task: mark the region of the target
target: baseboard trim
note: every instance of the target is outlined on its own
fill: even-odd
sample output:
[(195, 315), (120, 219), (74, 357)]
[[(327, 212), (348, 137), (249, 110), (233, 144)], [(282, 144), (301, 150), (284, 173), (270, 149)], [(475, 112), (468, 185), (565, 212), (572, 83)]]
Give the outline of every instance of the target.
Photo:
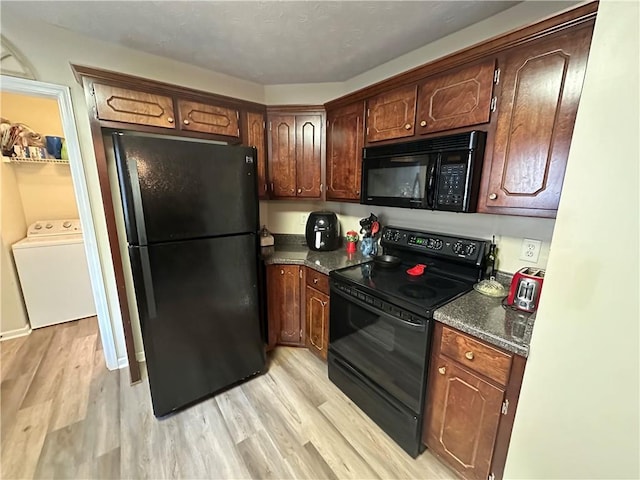
[(25, 325), (23, 328), (12, 330), (6, 332), (0, 333), (0, 341), (3, 341), (23, 336), (30, 334), (32, 330), (29, 325)]
[[(125, 357), (118, 358), (118, 369), (122, 369), (123, 368), (128, 367), (128, 359), (125, 355)], [(144, 362), (145, 360), (145, 356), (144, 351), (139, 351), (141, 352), (136, 352), (136, 360), (139, 362)]]

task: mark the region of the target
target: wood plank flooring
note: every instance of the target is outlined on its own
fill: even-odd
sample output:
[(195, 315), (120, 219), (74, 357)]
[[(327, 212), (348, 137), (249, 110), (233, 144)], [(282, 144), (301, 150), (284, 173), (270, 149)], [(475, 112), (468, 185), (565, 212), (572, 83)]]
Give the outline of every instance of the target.
[(268, 373), (162, 420), (153, 417), (147, 379), (131, 387), (126, 372), (109, 372), (105, 366), (95, 317), (35, 330), (28, 336), (0, 343), (1, 377), (0, 389), (1, 427), (0, 479), (44, 478), (124, 478), (147, 479), (183, 478), (326, 479), (446, 479), (457, 477), (426, 450), (416, 461), (408, 456), (327, 379), (326, 364), (304, 349), (278, 347), (271, 353)]

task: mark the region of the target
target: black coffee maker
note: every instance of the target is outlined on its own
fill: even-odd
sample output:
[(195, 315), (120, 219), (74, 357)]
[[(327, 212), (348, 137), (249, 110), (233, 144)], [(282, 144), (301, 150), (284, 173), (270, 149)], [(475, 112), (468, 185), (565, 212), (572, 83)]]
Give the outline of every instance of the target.
[(334, 212), (326, 211), (316, 211), (309, 214), (306, 225), (305, 235), (307, 244), (310, 249), (316, 251), (329, 251), (336, 250), (340, 245), (340, 226), (337, 216)]

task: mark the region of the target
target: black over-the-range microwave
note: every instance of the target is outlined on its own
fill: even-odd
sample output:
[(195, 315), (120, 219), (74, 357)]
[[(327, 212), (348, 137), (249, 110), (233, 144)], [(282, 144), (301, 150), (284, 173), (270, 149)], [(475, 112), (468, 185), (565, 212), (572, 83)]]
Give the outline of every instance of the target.
[(472, 131), (459, 134), (437, 137), (410, 142), (375, 146), (363, 148), (361, 188), (361, 203), (366, 204), (407, 208), (441, 210), (459, 212), (472, 212), (476, 210), (481, 170), (484, 154), (486, 131)]

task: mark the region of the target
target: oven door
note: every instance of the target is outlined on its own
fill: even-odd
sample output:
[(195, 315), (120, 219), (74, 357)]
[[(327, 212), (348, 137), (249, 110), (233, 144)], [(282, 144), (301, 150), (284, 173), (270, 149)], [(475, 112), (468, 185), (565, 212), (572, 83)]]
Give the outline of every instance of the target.
[(330, 307), (330, 350), (341, 357), (374, 384), (413, 411), (420, 414), (422, 410), (430, 336), (431, 322), (427, 319), (417, 317), (394, 306), (369, 296), (360, 294), (361, 298), (355, 298), (332, 284)]

